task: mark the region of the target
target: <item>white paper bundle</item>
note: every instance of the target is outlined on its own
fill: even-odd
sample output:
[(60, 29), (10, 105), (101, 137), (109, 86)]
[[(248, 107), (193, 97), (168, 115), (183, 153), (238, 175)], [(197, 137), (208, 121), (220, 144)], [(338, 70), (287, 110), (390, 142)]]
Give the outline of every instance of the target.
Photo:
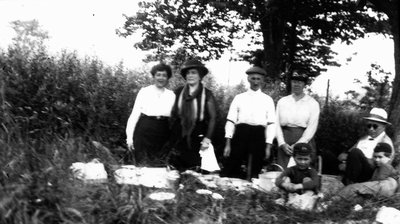
[(203, 150), (200, 150), (199, 152), (201, 159), (201, 169), (202, 169), (209, 172), (219, 171), (220, 169), (215, 154), (213, 145), (210, 143), (208, 148)]
[(87, 163), (77, 162), (72, 164), (70, 168), (73, 172), (75, 177), (84, 181), (87, 183), (102, 183), (107, 181), (107, 173), (105, 170), (104, 165), (97, 160), (98, 159), (93, 159), (91, 162)]

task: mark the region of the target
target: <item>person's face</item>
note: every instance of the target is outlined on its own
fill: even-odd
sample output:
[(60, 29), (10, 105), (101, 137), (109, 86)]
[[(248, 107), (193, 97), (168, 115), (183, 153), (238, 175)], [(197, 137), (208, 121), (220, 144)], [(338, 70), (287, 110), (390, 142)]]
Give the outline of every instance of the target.
[(294, 93), (296, 95), (301, 95), (303, 93), (305, 86), (306, 85), (304, 81), (295, 80), (291, 80), (291, 89), (292, 93)]
[(255, 74), (249, 74), (248, 77), (248, 81), (250, 85), (250, 88), (255, 91), (261, 88), (261, 86), (263, 82), (263, 75), (254, 73)]
[(301, 169), (305, 169), (309, 168), (311, 161), (311, 156), (309, 155), (295, 155), (294, 158), (296, 165)]
[(385, 164), (389, 162), (390, 158), (385, 156), (385, 153), (383, 152), (374, 152), (373, 157), (374, 162), (377, 167), (383, 166), (381, 165), (384, 164)]
[(186, 81), (188, 85), (196, 85), (200, 83), (201, 79), (199, 71), (196, 69), (189, 69), (186, 73)]
[(167, 71), (157, 71), (154, 75), (154, 82), (156, 87), (160, 88), (165, 87), (168, 83), (168, 75)]
[(372, 137), (372, 138), (376, 138), (378, 136), (383, 132), (385, 131), (385, 127), (386, 125), (384, 123), (372, 121), (368, 121), (367, 124), (368, 135)]

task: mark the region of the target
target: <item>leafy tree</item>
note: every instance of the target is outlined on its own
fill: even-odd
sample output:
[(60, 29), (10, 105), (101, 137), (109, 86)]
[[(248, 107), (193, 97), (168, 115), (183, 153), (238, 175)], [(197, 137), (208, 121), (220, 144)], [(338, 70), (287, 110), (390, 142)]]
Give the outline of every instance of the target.
[(38, 50), (45, 50), (44, 43), (49, 37), (48, 32), (40, 27), (38, 20), (33, 20), (23, 21), (17, 20), (10, 23), (12, 27), (16, 34), (16, 36), (12, 39), (14, 44), (18, 51), (26, 53), (30, 53), (35, 52)]
[(357, 5), (359, 9), (372, 8), (370, 9), (376, 10), (385, 14), (388, 18), (389, 25), (389, 30), (392, 37), (394, 41), (394, 50), (395, 72), (395, 76), (393, 84), (393, 91), (390, 99), (389, 114), (389, 119), (392, 124), (394, 131), (394, 142), (398, 152), (400, 145), (400, 37), (399, 20), (400, 22), (399, 14), (400, 0), (358, 0)]
[(134, 46), (143, 50), (156, 50), (149, 60), (161, 60), (167, 57), (180, 58), (195, 55), (205, 59), (218, 59), (226, 49), (232, 50), (233, 44), (233, 39), (248, 37), (248, 49), (240, 53), (240, 57), (253, 63), (264, 67), (275, 80), (286, 79), (286, 71), (296, 67), (302, 67), (306, 69), (314, 76), (319, 75), (325, 65), (338, 65), (333, 59), (334, 54), (329, 47), (335, 40), (339, 39), (348, 43), (358, 38), (363, 37), (365, 32), (370, 31), (385, 30), (385, 23), (379, 23), (377, 18), (363, 11), (354, 12), (355, 3), (350, 1), (334, 0), (252, 0), (218, 0), (214, 1), (174, 0), (155, 0), (138, 3), (141, 9), (133, 17), (126, 16), (126, 21), (122, 29), (118, 30), (119, 35), (126, 36), (138, 31), (142, 32), (144, 38)]
[(373, 107), (379, 107), (388, 110), (390, 97), (392, 88), (391, 82), (389, 80), (390, 72), (385, 72), (380, 66), (375, 64), (371, 64), (371, 70), (367, 72), (367, 77), (368, 85), (361, 87), (366, 90), (366, 94), (362, 97), (359, 103), (362, 109), (370, 110)]

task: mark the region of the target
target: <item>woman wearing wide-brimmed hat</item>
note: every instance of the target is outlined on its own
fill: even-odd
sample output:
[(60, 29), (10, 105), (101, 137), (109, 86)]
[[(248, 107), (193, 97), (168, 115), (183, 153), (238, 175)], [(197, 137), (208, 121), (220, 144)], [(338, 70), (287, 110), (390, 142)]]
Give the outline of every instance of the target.
[(127, 145), (129, 150), (134, 152), (136, 163), (143, 165), (154, 166), (160, 166), (165, 165), (167, 153), (163, 150), (170, 137), (170, 130), (169, 119), (171, 115), (172, 108), (175, 101), (175, 94), (170, 90), (166, 88), (168, 82), (172, 75), (171, 66), (161, 63), (152, 67), (150, 72), (153, 78), (154, 84), (143, 88), (138, 92), (132, 112), (128, 120), (126, 129)]
[(277, 158), (277, 163), (286, 168), (293, 152), (293, 145), (297, 143), (306, 143), (310, 144), (313, 150), (312, 155), (313, 160), (315, 163), (316, 153), (316, 147), (313, 138), (316, 132), (318, 124), (320, 109), (318, 102), (313, 98), (305, 93), (304, 90), (308, 82), (308, 76), (303, 70), (297, 69), (292, 72), (292, 74), (290, 78), (291, 94), (280, 99), (277, 104), (276, 111), (277, 123), (276, 127), (277, 127), (276, 133), (278, 145)]
[(172, 128), (173, 136), (172, 145), (173, 149), (176, 154), (171, 158), (171, 162), (178, 170), (195, 169), (200, 169), (201, 161), (199, 150), (203, 148), (208, 148), (214, 131), (216, 120), (216, 109), (214, 96), (210, 90), (204, 87), (201, 81), (208, 74), (208, 70), (199, 60), (188, 60), (182, 66), (180, 73), (186, 82), (184, 86), (179, 88), (175, 91), (176, 99), (173, 109), (172, 116)]

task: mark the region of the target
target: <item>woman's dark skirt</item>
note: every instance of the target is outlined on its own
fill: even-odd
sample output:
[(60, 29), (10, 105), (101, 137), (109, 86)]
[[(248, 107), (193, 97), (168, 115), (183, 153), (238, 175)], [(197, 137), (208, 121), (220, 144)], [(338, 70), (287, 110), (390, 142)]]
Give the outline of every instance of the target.
[[(286, 127), (282, 127), (282, 130), (285, 142), (290, 146), (298, 141), (302, 136), (305, 130), (305, 128), (299, 127), (288, 127), (284, 126)], [(285, 153), (282, 149), (278, 147), (277, 156), (277, 163), (281, 166), (285, 168), (287, 167), (290, 157), (290, 156)], [(316, 158), (316, 145), (314, 139), (307, 143), (311, 146), (312, 150), (312, 166), (315, 162)]]
[(170, 134), (169, 127), (168, 117), (157, 117), (151, 116), (141, 115), (137, 123), (134, 134), (135, 159), (137, 165), (152, 166), (166, 166), (166, 158), (168, 151), (166, 145), (169, 139)]
[(190, 135), (191, 136), (182, 136), (180, 121), (179, 119), (174, 122), (172, 130), (173, 131), (171, 143), (172, 143), (173, 152), (170, 159), (170, 164), (180, 171), (189, 170), (194, 170), (199, 171), (201, 164), (201, 158), (199, 152), (201, 146), (201, 142), (205, 136), (205, 130), (207, 130), (207, 126), (206, 122), (202, 121), (197, 121)]

